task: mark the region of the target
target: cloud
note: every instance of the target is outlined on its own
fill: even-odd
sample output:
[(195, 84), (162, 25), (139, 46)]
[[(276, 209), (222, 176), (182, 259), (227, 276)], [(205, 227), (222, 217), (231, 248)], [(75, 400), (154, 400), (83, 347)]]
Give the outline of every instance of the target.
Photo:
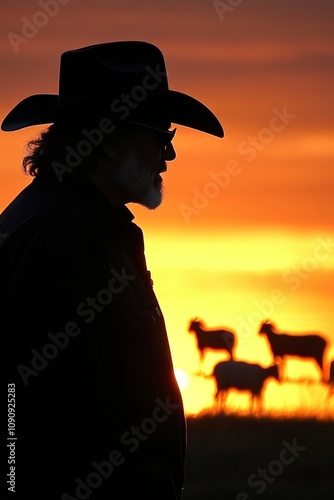
[[(298, 0), (266, 1), (249, 0), (241, 3), (221, 21), (211, 2), (188, 0), (172, 0), (168, 3), (145, 0), (141, 2), (108, 0), (71, 0), (26, 44), (15, 54), (6, 35), (10, 31), (19, 33), (22, 28), (22, 17), (32, 20), (35, 12), (41, 8), (39, 3), (15, 0), (2, 6), (1, 26), (3, 35), (0, 39), (2, 116), (22, 98), (35, 93), (58, 93), (59, 55), (65, 50), (95, 43), (123, 39), (145, 39), (160, 46), (165, 56), (171, 88), (186, 92), (201, 100), (214, 110), (226, 129), (226, 138), (222, 141), (182, 127), (175, 141), (180, 153), (166, 176), (166, 199), (158, 217), (184, 225), (178, 210), (178, 204), (191, 202), (194, 188), (200, 189), (208, 182), (207, 173), (225, 168), (228, 161), (237, 160), (242, 163), (242, 172), (198, 216), (192, 224), (214, 225), (280, 225), (293, 227), (328, 226), (333, 205), (329, 195), (333, 181), (333, 170), (329, 168), (332, 156), (331, 151), (333, 94), (332, 90), (334, 42), (332, 34), (333, 2), (304, 0), (302, 6)], [(261, 151), (249, 165), (238, 152), (238, 146), (267, 127), (275, 107), (280, 109), (284, 106), (297, 116), (292, 124)], [(18, 168), (7, 160), (12, 142), (8, 140), (8, 147), (3, 147), (1, 154), (6, 156), (4, 163), (11, 169)], [(26, 139), (35, 134), (36, 129), (25, 130)], [(20, 151), (23, 135), (17, 135)]]

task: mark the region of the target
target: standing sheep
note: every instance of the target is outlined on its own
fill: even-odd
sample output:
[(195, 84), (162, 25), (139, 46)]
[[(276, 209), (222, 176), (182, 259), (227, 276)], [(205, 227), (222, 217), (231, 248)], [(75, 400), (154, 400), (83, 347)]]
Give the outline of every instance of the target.
[(322, 373), (322, 378), (324, 378), (324, 370), (323, 361), (324, 353), (327, 343), (325, 339), (318, 335), (314, 334), (294, 335), (285, 333), (277, 334), (273, 325), (266, 321), (260, 325), (259, 334), (266, 334), (272, 353), (275, 362), (281, 360), (283, 367), (284, 365), (284, 356), (296, 356), (302, 358), (314, 358)]
[(233, 352), (235, 340), (235, 336), (233, 332), (228, 330), (223, 329), (205, 330), (203, 322), (196, 318), (191, 320), (188, 329), (189, 332), (194, 332), (196, 336), (197, 342), (197, 346), (199, 353), (200, 358), (199, 363), (199, 373), (203, 373), (203, 369), (204, 353), (205, 349), (219, 350), (223, 350), (227, 351), (233, 360)]
[(279, 381), (279, 374), (277, 365), (273, 365), (265, 368), (257, 364), (238, 361), (231, 360), (220, 362), (215, 365), (213, 372), (217, 388), (215, 396), (216, 405), (220, 410), (224, 409), (229, 389), (233, 388), (242, 391), (249, 391), (251, 394), (251, 411), (253, 411), (254, 401), (257, 400), (258, 409), (261, 410), (262, 396), (263, 387), (266, 380), (271, 377)]

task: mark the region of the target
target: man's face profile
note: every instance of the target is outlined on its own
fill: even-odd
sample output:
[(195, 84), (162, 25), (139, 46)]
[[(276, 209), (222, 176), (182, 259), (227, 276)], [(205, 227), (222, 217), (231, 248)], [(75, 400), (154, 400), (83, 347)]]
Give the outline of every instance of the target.
[(118, 191), (118, 195), (121, 195), (123, 203), (133, 202), (138, 203), (150, 209), (155, 209), (161, 204), (163, 196), (163, 180), (160, 173), (167, 171), (167, 161), (175, 160), (176, 154), (167, 133), (164, 134), (168, 137), (163, 137), (164, 133), (159, 132), (145, 127), (136, 127), (135, 133), (128, 136), (115, 145), (105, 144), (103, 148), (105, 153), (105, 160), (109, 157), (109, 163), (104, 170), (105, 182), (108, 183), (110, 188)]

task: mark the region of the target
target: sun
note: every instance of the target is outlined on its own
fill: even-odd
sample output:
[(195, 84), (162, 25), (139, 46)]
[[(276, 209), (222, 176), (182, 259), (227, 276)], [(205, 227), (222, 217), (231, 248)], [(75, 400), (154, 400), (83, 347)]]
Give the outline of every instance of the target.
[(177, 382), (181, 391), (184, 391), (189, 385), (189, 383), (190, 381), (188, 372), (184, 370), (179, 368), (175, 368), (174, 371)]

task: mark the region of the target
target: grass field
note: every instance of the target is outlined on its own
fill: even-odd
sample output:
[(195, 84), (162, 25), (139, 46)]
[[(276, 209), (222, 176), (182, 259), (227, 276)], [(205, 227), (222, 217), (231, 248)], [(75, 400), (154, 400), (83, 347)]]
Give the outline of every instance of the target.
[(184, 500), (326, 500), (334, 500), (334, 420), (323, 420), (312, 418), (284, 418), (239, 416), (233, 415), (204, 415), (200, 417), (188, 417), (188, 446)]

